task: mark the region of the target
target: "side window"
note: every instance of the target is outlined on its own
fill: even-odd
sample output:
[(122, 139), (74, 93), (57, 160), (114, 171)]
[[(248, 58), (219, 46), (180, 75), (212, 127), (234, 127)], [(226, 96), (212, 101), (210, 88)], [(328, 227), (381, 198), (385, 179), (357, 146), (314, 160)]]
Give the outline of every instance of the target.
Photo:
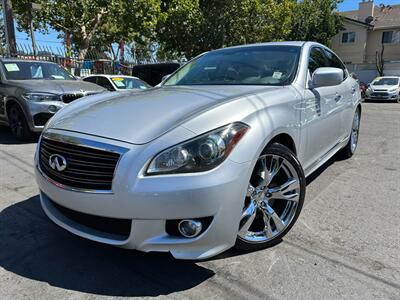
[(328, 66), (331, 67), (339, 68), (343, 70), (344, 78), (344, 80), (347, 76), (346, 68), (345, 66), (335, 54), (330, 51), (325, 49), (324, 51), (327, 58)]
[(92, 77), (84, 78), (83, 81), (85, 81), (89, 82), (97, 84), (96, 83), (96, 78), (98, 78), (94, 76)]
[(322, 67), (326, 67), (328, 66), (326, 61), (325, 56), (322, 49), (318, 47), (313, 47), (311, 50), (308, 64), (308, 68), (310, 72), (311, 76), (313, 74), (316, 69)]
[(108, 79), (104, 77), (98, 77), (97, 82), (97, 84), (109, 90), (109, 91), (113, 91), (115, 90), (114, 88)]

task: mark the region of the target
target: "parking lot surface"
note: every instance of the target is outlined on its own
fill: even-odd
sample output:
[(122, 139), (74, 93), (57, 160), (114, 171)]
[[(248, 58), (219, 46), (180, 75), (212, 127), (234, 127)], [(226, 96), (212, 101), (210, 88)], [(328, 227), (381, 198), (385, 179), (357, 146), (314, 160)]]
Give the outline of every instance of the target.
[(33, 157), (36, 143), (19, 143), (12, 138), (7, 128), (0, 126), (0, 299), (82, 299), (126, 297), (148, 297), (157, 296), (181, 299), (195, 298), (330, 299), (400, 299), (400, 103), (364, 103), (359, 146), (353, 159), (342, 161), (332, 159), (308, 179), (306, 200), (298, 222), (279, 245), (262, 251), (244, 254), (232, 250), (211, 260), (200, 262), (176, 261), (169, 254), (145, 253), (114, 248), (81, 239), (59, 228), (48, 220), (40, 208), (37, 189), (33, 175)]

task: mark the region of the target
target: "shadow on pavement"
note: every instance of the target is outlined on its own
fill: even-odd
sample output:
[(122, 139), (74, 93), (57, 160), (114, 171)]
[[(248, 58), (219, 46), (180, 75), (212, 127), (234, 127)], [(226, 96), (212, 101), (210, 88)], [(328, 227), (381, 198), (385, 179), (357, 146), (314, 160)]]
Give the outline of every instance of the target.
[(0, 144), (6, 144), (10, 145), (17, 144), (23, 144), (36, 143), (38, 140), (39, 134), (35, 134), (33, 138), (27, 141), (20, 141), (15, 138), (12, 134), (9, 128), (5, 126), (1, 125), (0, 126)]
[(0, 267), (19, 275), (34, 280), (46, 282), (52, 286), (88, 293), (111, 296), (150, 296), (167, 295), (174, 292), (186, 290), (196, 286), (215, 275), (213, 271), (188, 261), (178, 261), (168, 254), (144, 253), (136, 251), (120, 249), (91, 242), (74, 236), (59, 228), (46, 218), (40, 207), (39, 196), (35, 196), (11, 206), (0, 212)]

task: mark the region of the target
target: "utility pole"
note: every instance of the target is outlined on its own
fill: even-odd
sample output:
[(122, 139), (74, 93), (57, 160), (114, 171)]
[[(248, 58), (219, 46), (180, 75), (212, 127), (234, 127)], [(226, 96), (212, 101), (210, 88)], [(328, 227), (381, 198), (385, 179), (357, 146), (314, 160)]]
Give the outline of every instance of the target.
[(6, 41), (7, 45), (6, 50), (7, 48), (7, 54), (12, 57), (16, 57), (17, 55), (16, 42), (14, 24), (13, 12), (12, 9), (11, 0), (3, 0), (3, 5), (4, 19), (5, 25)]
[(27, 6), (29, 16), (30, 28), (30, 34), (32, 43), (33, 53), (36, 58), (37, 54), (37, 49), (35, 37), (33, 21), (33, 15), (34, 11), (37, 11), (41, 9), (41, 5), (34, 3), (28, 3)]

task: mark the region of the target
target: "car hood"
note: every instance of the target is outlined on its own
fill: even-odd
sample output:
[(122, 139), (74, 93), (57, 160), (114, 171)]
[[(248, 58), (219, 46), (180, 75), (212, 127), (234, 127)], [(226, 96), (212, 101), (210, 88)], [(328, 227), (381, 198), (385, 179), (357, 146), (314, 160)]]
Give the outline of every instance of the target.
[(371, 89), (375, 91), (376, 90), (388, 90), (393, 89), (399, 87), (396, 85), (374, 85), (372, 86), (371, 84)]
[(74, 131), (119, 140), (136, 144), (146, 144), (181, 124), (189, 118), (224, 102), (253, 93), (260, 90), (274, 90), (282, 87), (248, 86), (216, 86), (180, 87), (163, 87), (128, 93), (110, 93), (86, 97), (74, 102), (63, 109), (53, 117), (48, 127), (56, 129)]
[(27, 91), (32, 92), (44, 92), (58, 94), (70, 93), (81, 92), (98, 92), (107, 91), (102, 87), (92, 83), (79, 80), (9, 80), (7, 83), (21, 88)]

